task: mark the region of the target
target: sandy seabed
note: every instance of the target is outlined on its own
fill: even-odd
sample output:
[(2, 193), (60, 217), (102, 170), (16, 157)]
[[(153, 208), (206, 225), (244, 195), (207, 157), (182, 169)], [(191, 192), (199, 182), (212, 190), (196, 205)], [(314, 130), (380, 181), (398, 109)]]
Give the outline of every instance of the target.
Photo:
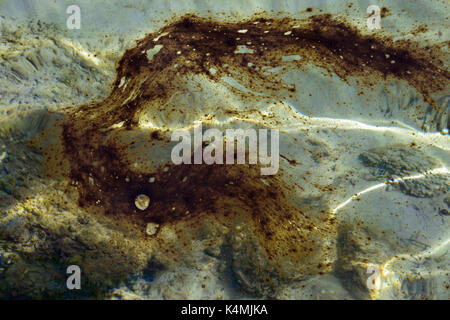
[[(380, 30), (367, 30), (367, 1), (314, 1), (307, 5), (297, 1), (134, 1), (77, 1), (81, 9), (81, 30), (69, 30), (66, 25), (68, 1), (1, 1), (0, 8), (0, 299), (98, 298), (103, 299), (449, 299), (449, 139), (448, 4), (442, 1), (383, 1)], [(260, 176), (260, 165), (173, 165), (171, 133), (176, 129), (194, 130), (196, 120), (206, 128), (279, 129), (280, 170), (273, 176)], [(77, 264), (82, 270), (81, 290), (66, 289), (66, 267)], [(142, 193), (150, 198), (143, 211), (137, 208), (134, 200)], [(378, 287), (367, 282), (373, 271), (380, 275)]]

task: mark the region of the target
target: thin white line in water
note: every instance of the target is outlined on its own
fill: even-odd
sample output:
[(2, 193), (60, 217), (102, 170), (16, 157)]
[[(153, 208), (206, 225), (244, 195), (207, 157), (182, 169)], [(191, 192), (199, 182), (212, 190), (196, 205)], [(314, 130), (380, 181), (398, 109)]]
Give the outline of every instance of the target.
[(441, 167), (435, 169), (429, 170), (421, 174), (403, 177), (397, 178), (393, 180), (380, 183), (367, 188), (355, 194), (332, 210), (331, 213), (334, 214), (339, 210), (347, 205), (354, 200), (358, 198), (362, 195), (369, 192), (388, 186), (389, 184), (398, 183), (403, 181), (420, 179), (425, 177), (429, 175), (438, 174), (449, 174), (450, 172), (446, 167)]

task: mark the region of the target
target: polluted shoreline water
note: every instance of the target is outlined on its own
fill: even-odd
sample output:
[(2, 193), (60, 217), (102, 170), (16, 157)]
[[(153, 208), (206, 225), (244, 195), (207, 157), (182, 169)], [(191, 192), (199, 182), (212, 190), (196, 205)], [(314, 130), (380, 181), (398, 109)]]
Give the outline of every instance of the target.
[[(24, 191), (27, 179), (19, 175), (13, 187), (2, 181), (6, 206), (2, 218), (2, 255), (11, 263), (1, 269), (0, 286), (2, 297), (59, 298), (74, 297), (169, 299), (198, 298), (329, 299), (333, 294), (344, 299), (425, 297), (442, 299), (448, 297), (448, 275), (442, 255), (422, 272), (436, 268), (445, 273), (436, 281), (431, 274), (419, 281), (431, 281), (432, 290), (422, 292), (415, 286), (405, 293), (404, 282), (414, 283), (409, 273), (411, 266), (396, 256), (416, 257), (444, 244), (448, 236), (448, 122), (448, 83), (446, 41), (423, 47), (413, 40), (396, 40), (383, 34), (365, 35), (344, 19), (328, 14), (314, 14), (307, 19), (279, 18), (262, 13), (241, 21), (224, 22), (187, 13), (167, 22), (160, 30), (146, 35), (125, 51), (116, 66), (116, 74), (106, 99), (52, 110), (33, 110), (6, 117), (1, 137), (9, 135), (19, 141), (9, 143), (23, 156), (6, 158), (7, 165), (37, 168)], [(261, 175), (262, 164), (174, 164), (170, 154), (176, 144), (170, 134), (179, 129), (194, 135), (197, 121), (206, 129), (279, 130), (279, 170), (273, 175)], [(83, 270), (82, 286), (86, 291), (66, 292), (63, 266), (75, 264)], [(391, 282), (375, 288), (367, 283), (367, 268), (376, 266)], [(33, 269), (38, 286), (22, 286), (16, 281), (23, 269)], [(386, 98), (401, 101), (376, 110), (369, 100), (382, 91)], [(335, 101), (333, 111), (316, 116), (308, 112), (307, 99), (319, 110), (321, 98), (324, 105)], [(186, 282), (198, 284), (181, 294)], [(38, 127), (35, 134), (26, 135), (32, 126)], [(427, 230), (427, 236), (419, 236), (420, 229)], [(204, 148), (212, 141), (203, 141)], [(316, 80), (317, 87), (308, 86)]]

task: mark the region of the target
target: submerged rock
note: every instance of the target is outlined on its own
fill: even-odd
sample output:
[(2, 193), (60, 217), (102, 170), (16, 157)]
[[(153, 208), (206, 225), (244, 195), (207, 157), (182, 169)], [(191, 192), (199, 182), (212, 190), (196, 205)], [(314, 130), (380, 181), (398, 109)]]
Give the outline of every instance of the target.
[[(450, 184), (450, 178), (447, 173), (427, 175), (432, 169), (438, 169), (443, 167), (439, 160), (429, 155), (425, 152), (417, 148), (406, 145), (396, 145), (388, 147), (377, 148), (361, 153), (359, 157), (363, 164), (372, 169), (372, 174), (378, 179), (391, 183), (394, 188), (408, 195), (422, 198), (435, 196), (448, 191)], [(409, 179), (417, 175), (426, 175), (422, 178), (418, 179)]]
[(434, 169), (440, 166), (439, 161), (418, 148), (412, 147), (408, 145), (395, 145), (386, 147), (372, 149), (360, 154), (360, 158), (364, 165), (373, 168), (374, 175), (387, 180), (419, 173), (423, 173), (429, 170)]
[(440, 175), (432, 175), (419, 180), (413, 181), (402, 181), (395, 185), (394, 184), (395, 188), (408, 195), (421, 198), (432, 197), (436, 196), (443, 193), (447, 193), (450, 188), (450, 178), (448, 174), (442, 174)]

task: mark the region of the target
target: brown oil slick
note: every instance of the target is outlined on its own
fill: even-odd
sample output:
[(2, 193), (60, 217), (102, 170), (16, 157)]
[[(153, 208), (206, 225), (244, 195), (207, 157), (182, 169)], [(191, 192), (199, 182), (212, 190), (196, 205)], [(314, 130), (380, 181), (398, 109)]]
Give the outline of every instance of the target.
[[(340, 77), (346, 81), (351, 77), (368, 86), (391, 76), (404, 80), (419, 91), (430, 104), (435, 105), (431, 95), (445, 88), (449, 75), (441, 65), (438, 46), (423, 49), (411, 42), (364, 36), (344, 22), (336, 20), (329, 15), (317, 15), (305, 20), (275, 19), (259, 16), (239, 23), (226, 23), (187, 15), (138, 41), (135, 47), (125, 52), (117, 67), (117, 77), (109, 97), (105, 101), (65, 109), (56, 129), (43, 134), (36, 144), (41, 144), (49, 135), (57, 134), (61, 142), (53, 143), (45, 149), (50, 174), (66, 177), (79, 196), (79, 205), (92, 214), (105, 216), (115, 222), (131, 224), (142, 239), (165, 254), (166, 259), (178, 259), (173, 244), (163, 238), (161, 230), (166, 226), (174, 231), (177, 245), (188, 252), (189, 245), (197, 237), (199, 227), (208, 224), (220, 225), (226, 230), (246, 229), (265, 250), (268, 261), (275, 266), (282, 276), (290, 277), (294, 274), (315, 274), (331, 271), (335, 248), (328, 243), (336, 237), (334, 218), (326, 210), (312, 214), (295, 204), (292, 199), (298, 187), (286, 181), (283, 167), (276, 176), (261, 179), (258, 166), (246, 165), (173, 165), (169, 162), (136, 169), (133, 165), (143, 153), (134, 152), (132, 146), (136, 145), (139, 150), (150, 150), (146, 156), (150, 159), (157, 148), (169, 145), (168, 130), (141, 128), (139, 122), (143, 113), (153, 116), (172, 113), (188, 114), (190, 110), (167, 110), (164, 105), (180, 86), (193, 75), (205, 77), (214, 82), (224, 75), (230, 75), (253, 90), (273, 98), (287, 96), (296, 88), (284, 88), (279, 77), (265, 75), (262, 68), (282, 66), (282, 56), (299, 55), (303, 59), (290, 62), (300, 69), (312, 64)], [(138, 194), (148, 195), (152, 201), (145, 211), (135, 208), (134, 201)], [(148, 222), (158, 223), (159, 229), (155, 235), (146, 235), (145, 230)], [(149, 60), (147, 52), (158, 45), (163, 47)], [(235, 53), (239, 45), (244, 45), (253, 53)], [(256, 99), (251, 93), (235, 92), (249, 99)]]

